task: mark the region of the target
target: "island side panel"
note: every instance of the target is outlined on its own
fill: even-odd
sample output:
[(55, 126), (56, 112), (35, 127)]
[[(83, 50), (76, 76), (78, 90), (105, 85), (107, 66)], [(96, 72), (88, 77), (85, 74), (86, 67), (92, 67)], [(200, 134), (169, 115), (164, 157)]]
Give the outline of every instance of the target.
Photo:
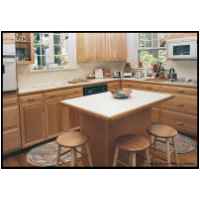
[[(118, 119), (112, 120), (105, 119), (100, 117), (83, 112), (80, 113), (80, 124), (82, 133), (90, 137), (90, 146), (92, 154), (93, 162), (95, 167), (110, 167), (112, 166), (115, 143), (116, 138), (123, 135), (130, 134), (142, 134), (148, 136), (147, 129), (151, 124), (151, 109), (148, 108), (142, 111), (131, 114), (126, 115)], [(122, 155), (122, 160), (127, 160), (127, 154)]]
[(104, 167), (109, 166), (108, 153), (108, 122), (106, 119), (98, 117), (94, 115), (91, 115), (85, 112), (80, 112), (80, 122), (81, 132), (89, 137), (89, 143), (92, 155), (92, 157), (93, 163), (95, 167)]
[[(109, 139), (108, 146), (109, 166), (112, 166), (113, 156), (114, 155), (115, 141), (118, 138), (116, 137), (122, 136), (128, 134), (134, 134), (147, 135), (145, 136), (149, 137), (147, 130), (151, 125), (151, 108), (147, 108), (147, 109), (137, 112), (135, 112), (133, 113), (118, 119), (111, 121), (109, 125)], [(127, 162), (128, 158), (127, 155), (129, 154), (122, 152), (120, 159), (121, 159)]]

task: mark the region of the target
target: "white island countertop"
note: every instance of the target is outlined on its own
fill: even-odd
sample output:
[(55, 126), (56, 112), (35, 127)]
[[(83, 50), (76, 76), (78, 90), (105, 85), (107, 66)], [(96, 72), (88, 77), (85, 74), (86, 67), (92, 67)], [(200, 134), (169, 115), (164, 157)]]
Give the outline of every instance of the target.
[(114, 99), (111, 93), (109, 92), (87, 96), (79, 97), (80, 98), (68, 99), (61, 102), (65, 105), (70, 106), (79, 110), (105, 118), (111, 119), (114, 118), (124, 115), (130, 112), (135, 112), (139, 110), (145, 109), (145, 108), (154, 106), (154, 105), (167, 100), (173, 97), (173, 95), (165, 93), (151, 92), (136, 90), (132, 90), (131, 96), (129, 99), (117, 100), (119, 99)]

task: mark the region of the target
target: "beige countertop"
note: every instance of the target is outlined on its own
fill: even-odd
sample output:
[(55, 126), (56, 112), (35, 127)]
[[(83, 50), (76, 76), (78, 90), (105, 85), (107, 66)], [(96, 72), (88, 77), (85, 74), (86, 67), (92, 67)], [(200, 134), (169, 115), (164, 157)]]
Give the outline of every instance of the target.
[[(105, 83), (110, 82), (115, 80), (119, 80), (120, 79), (106, 78), (104, 79), (89, 80), (86, 82), (84, 82), (72, 84), (67, 82), (68, 81), (56, 82), (57, 83), (53, 82), (50, 81), (44, 84), (40, 84), (30, 85), (26, 84), (25, 86), (19, 86), (18, 92), (20, 95), (24, 95), (24, 94), (40, 92), (52, 90), (56, 89), (69, 88), (81, 86), (91, 85), (94, 84)], [(185, 82), (174, 82), (166, 81), (148, 80), (144, 79), (126, 78), (121, 79), (123, 80), (136, 81), (146, 83), (162, 84), (169, 85), (179, 86), (183, 87), (187, 87), (196, 88), (197, 86), (198, 85), (192, 82), (191, 83)]]
[(153, 92), (136, 90), (132, 90), (130, 97), (131, 98), (121, 100), (113, 98), (113, 96), (111, 92), (107, 92), (99, 94), (92, 95), (65, 100), (61, 102), (65, 105), (70, 106), (71, 106), (80, 110), (96, 115), (100, 116), (104, 118), (111, 119), (124, 115), (130, 112), (134, 112), (140, 110), (144, 108), (151, 107), (156, 104), (169, 99), (174, 96), (170, 95), (172, 94)]
[(115, 80), (111, 78), (110, 79), (108, 79), (110, 78), (104, 79), (88, 80), (87, 82), (75, 83), (72, 84), (67, 82), (68, 81), (60, 82), (48, 82), (48, 83), (29, 86), (29, 85), (21, 87), (19, 87), (18, 92), (19, 94), (23, 95), (23, 94), (39, 92), (52, 90), (57, 89), (68, 88), (82, 86), (90, 85), (94, 84), (105, 83)]

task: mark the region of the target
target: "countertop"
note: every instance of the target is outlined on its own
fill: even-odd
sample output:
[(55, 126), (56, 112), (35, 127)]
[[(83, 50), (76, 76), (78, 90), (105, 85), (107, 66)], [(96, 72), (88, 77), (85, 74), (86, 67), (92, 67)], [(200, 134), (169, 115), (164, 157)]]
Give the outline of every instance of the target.
[[(24, 86), (19, 87), (18, 92), (21, 96), (22, 95), (30, 93), (40, 92), (52, 90), (56, 89), (69, 88), (81, 86), (91, 85), (94, 84), (105, 83), (117, 80), (119, 80), (119, 79), (110, 78), (106, 78), (104, 79), (99, 79), (89, 80), (86, 82), (77, 83), (73, 84), (66, 82), (68, 81), (56, 82), (49, 82), (44, 84), (28, 85), (28, 83)], [(187, 82), (174, 82), (166, 81), (148, 80), (144, 79), (126, 78), (122, 78), (121, 80), (125, 80), (142, 82), (147, 83), (161, 84), (179, 86), (183, 87), (187, 87), (196, 88), (197, 86), (198, 85), (192, 82), (191, 83)]]
[(126, 114), (130, 112), (134, 112), (147, 107), (150, 107), (156, 104), (169, 99), (173, 97), (173, 95), (165, 93), (152, 92), (146, 91), (132, 90), (132, 92), (130, 98), (121, 100), (115, 99), (113, 97), (111, 92), (107, 92), (99, 94), (81, 97), (76, 98), (62, 101), (63, 104), (86, 112), (106, 118), (110, 119)]

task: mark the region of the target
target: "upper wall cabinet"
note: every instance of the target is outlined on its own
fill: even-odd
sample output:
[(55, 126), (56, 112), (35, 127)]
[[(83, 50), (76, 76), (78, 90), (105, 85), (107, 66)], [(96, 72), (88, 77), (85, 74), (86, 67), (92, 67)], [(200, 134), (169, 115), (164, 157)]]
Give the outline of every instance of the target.
[(178, 32), (180, 33), (176, 32), (178, 33), (170, 33), (166, 34), (166, 37), (165, 38), (167, 41), (170, 40), (182, 39), (187, 38), (196, 38), (197, 40), (197, 33), (195, 32)]
[(16, 46), (17, 62), (20, 64), (33, 64), (34, 62), (34, 56), (33, 39), (33, 33), (30, 33), (20, 32), (15, 34)]
[(77, 59), (79, 63), (83, 62), (102, 61), (126, 61), (127, 55), (127, 49), (126, 34), (124, 33), (77, 33)]

